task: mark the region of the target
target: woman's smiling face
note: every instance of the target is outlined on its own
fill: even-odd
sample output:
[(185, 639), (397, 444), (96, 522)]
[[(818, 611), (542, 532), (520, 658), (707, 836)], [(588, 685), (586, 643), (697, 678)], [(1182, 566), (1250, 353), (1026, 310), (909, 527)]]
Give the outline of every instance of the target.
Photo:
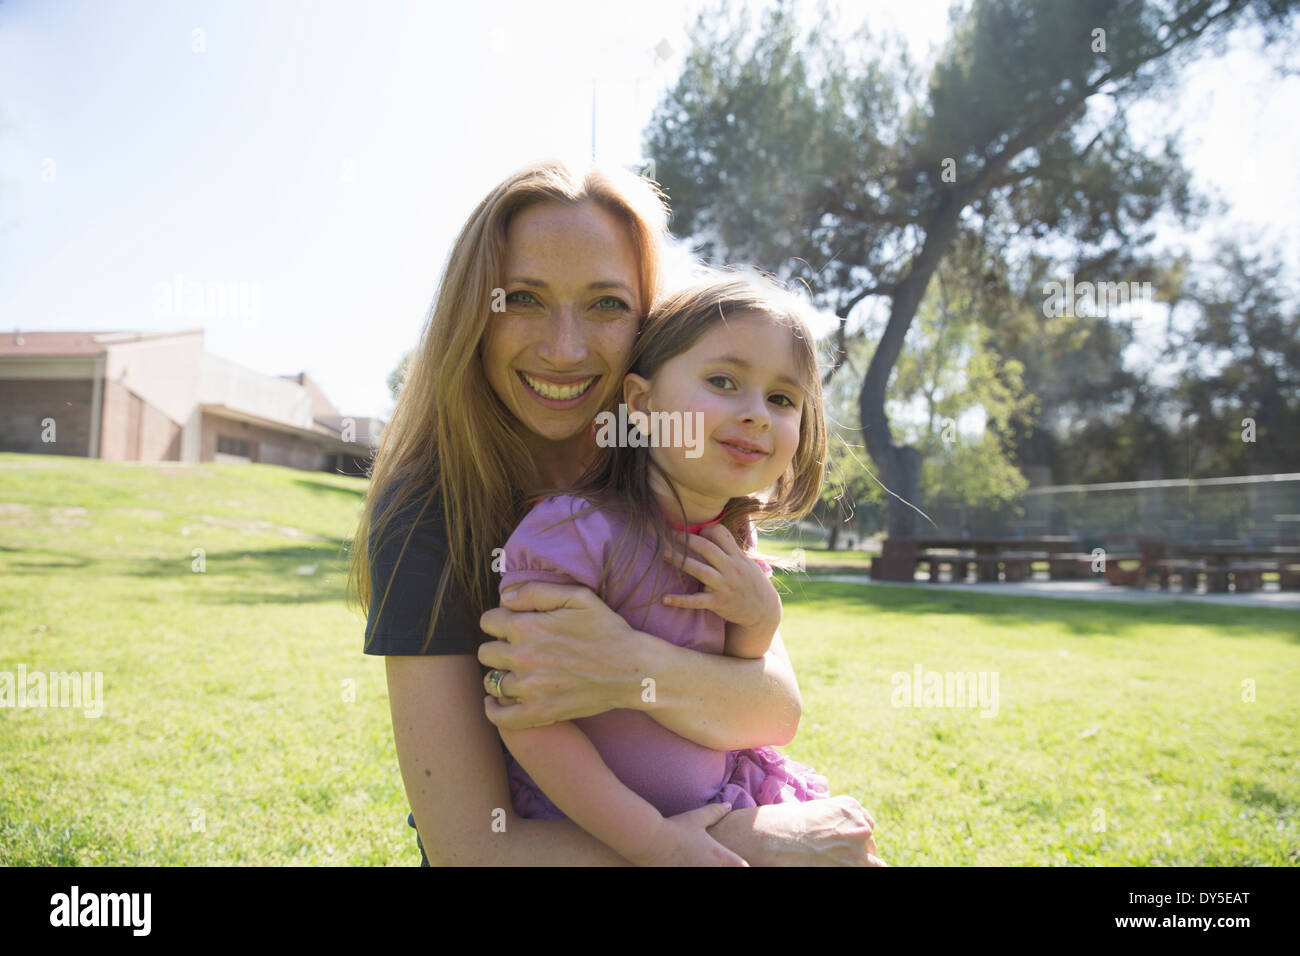
[(497, 396), (528, 430), (543, 439), (559, 443), (590, 429), (594, 416), (621, 381), (642, 319), (638, 259), (630, 234), (618, 218), (592, 202), (575, 205), (547, 202), (528, 207), (514, 216), (507, 231), (503, 292), (505, 311), (492, 313), (480, 348), (485, 374)]

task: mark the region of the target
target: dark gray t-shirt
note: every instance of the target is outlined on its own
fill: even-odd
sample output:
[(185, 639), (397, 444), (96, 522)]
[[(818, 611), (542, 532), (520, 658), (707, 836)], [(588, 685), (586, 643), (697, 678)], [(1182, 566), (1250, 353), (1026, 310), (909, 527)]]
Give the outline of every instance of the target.
[[(402, 656), (475, 654), (480, 644), (493, 639), (479, 628), (479, 616), (453, 571), (429, 647), (424, 644), (438, 585), (450, 555), (442, 496), (436, 493), (421, 515), (429, 485), (422, 485), (418, 494), (407, 502), (385, 529), (382, 547), (376, 550), (373, 530), (370, 541), (370, 567), (371, 595), (364, 647), (365, 654)], [(381, 513), (392, 493), (383, 493), (375, 513)], [(409, 541), (406, 533), (413, 528)]]

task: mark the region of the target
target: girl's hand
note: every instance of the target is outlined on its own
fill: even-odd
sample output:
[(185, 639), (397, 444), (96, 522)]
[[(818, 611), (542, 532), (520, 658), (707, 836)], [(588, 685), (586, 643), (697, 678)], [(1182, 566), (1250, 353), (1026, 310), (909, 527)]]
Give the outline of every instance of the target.
[(682, 566), (677, 548), (665, 550), (662, 557), (700, 581), (704, 588), (700, 593), (685, 595), (666, 595), (662, 600), (664, 604), (676, 607), (711, 610), (725, 620), (747, 628), (755, 628), (768, 625), (773, 632), (779, 627), (782, 611), (779, 595), (756, 561), (741, 550), (731, 533), (720, 525), (712, 525), (686, 537), (690, 551)]
[(646, 668), (636, 634), (622, 617), (609, 609), (593, 591), (580, 585), (531, 582), (505, 592), (500, 606), (481, 615), (480, 629), (498, 640), (482, 644), (478, 650), (479, 662), (488, 667), (508, 671), (499, 688), (510, 700), (485, 696), (486, 717), (498, 727), (517, 730), (571, 720), (633, 705), (641, 694)]
[(663, 819), (660, 827), (648, 840), (649, 848), (645, 853), (627, 857), (638, 866), (749, 866), (746, 861), (713, 838), (706, 830), (726, 817), (731, 807), (726, 804), (709, 804), (697, 809)]

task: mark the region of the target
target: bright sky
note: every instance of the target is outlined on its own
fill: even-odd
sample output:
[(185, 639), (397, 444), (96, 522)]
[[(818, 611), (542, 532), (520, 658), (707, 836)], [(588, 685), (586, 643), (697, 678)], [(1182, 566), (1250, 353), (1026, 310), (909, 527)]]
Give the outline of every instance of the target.
[[(630, 164), (640, 158), (640, 135), (660, 90), (676, 76), (699, 3), (689, 0), (636, 4), (486, 0), (468, 4), (251, 0), (1, 0), (0, 5), (0, 331), (204, 328), (208, 351), (270, 374), (309, 372), (344, 414), (388, 416), (392, 404), (384, 379), (417, 339), (450, 243), (472, 208), (493, 184), (526, 162), (553, 156), (581, 161), (591, 157), (595, 78), (596, 154), (601, 161)], [(1176, 117), (1154, 114), (1160, 128), (1185, 122), (1189, 161), (1200, 185), (1218, 187), (1247, 231), (1281, 242), (1292, 265), (1300, 263), (1300, 183), (1293, 160), (1300, 152), (1300, 77), (1278, 82), (1261, 60), (1247, 53), (1204, 67), (1187, 86)], [(946, 1), (842, 2), (843, 21), (900, 28), (921, 58), (946, 35)], [(219, 315), (194, 312), (165, 292), (177, 283), (195, 283), (227, 300)], [(672, 49), (667, 61), (654, 56), (661, 39)]]

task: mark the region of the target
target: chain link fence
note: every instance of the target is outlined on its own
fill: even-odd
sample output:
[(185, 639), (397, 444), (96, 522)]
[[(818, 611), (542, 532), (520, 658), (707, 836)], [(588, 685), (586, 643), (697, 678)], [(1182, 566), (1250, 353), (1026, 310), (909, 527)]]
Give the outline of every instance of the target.
[(1012, 536), (1071, 535), (1086, 541), (1136, 534), (1165, 536), (1172, 543), (1240, 542), (1248, 546), (1300, 544), (1300, 473), (1208, 479), (1177, 479), (1085, 485), (1045, 486), (1028, 489), (1019, 499), (999, 509), (973, 508), (959, 502), (939, 500), (922, 503), (921, 509), (935, 524), (919, 518), (919, 536)]

